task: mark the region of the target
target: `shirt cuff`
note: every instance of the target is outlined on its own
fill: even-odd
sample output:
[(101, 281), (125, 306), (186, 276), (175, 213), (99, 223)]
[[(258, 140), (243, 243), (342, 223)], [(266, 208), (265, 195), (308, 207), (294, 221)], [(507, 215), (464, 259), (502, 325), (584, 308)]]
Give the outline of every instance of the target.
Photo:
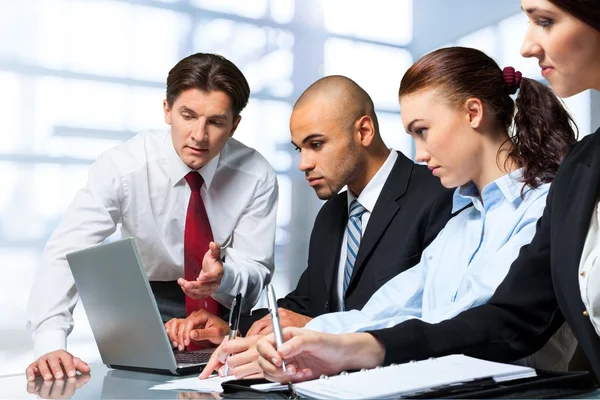
[(323, 332), (323, 327), (321, 323), (321, 318), (318, 318), (321, 316), (317, 316), (307, 323), (304, 327), (304, 329)]
[(215, 291), (215, 295), (221, 295), (225, 294), (234, 295), (230, 293), (235, 277), (235, 272), (231, 266), (225, 263), (223, 265), (223, 276), (221, 282), (219, 286)]
[(62, 330), (50, 330), (36, 333), (34, 341), (34, 357), (36, 360), (40, 357), (48, 353), (58, 350), (66, 350), (66, 333)]

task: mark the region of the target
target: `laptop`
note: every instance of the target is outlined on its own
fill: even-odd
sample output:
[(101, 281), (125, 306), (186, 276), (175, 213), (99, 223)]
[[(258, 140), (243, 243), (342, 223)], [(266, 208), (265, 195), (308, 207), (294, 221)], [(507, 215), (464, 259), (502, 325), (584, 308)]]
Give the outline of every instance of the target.
[(208, 349), (190, 352), (175, 352), (172, 348), (157, 307), (156, 301), (151, 289), (136, 245), (132, 237), (114, 242), (95, 246), (70, 253), (66, 255), (71, 270), (104, 364), (111, 368), (165, 374), (184, 375), (198, 373), (208, 361), (214, 349)]

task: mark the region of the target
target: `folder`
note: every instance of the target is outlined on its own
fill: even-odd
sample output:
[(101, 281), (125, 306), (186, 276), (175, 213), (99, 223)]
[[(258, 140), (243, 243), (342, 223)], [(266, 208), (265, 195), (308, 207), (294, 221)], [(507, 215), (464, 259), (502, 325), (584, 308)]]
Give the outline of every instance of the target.
[(452, 398), (466, 399), (473, 398), (501, 398), (505, 397), (514, 398), (541, 398), (545, 399), (552, 398), (566, 398), (585, 394), (594, 391), (597, 387), (593, 378), (588, 371), (559, 372), (551, 371), (536, 370), (536, 377), (513, 380), (502, 382), (473, 382), (439, 389), (407, 397), (415, 399)]

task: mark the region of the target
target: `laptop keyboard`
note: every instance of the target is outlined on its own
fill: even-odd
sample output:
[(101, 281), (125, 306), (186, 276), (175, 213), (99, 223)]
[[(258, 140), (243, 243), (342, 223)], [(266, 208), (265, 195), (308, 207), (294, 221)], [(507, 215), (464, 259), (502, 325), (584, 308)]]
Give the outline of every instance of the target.
[(194, 351), (190, 352), (174, 353), (175, 359), (177, 364), (206, 364), (210, 359), (211, 353), (197, 351), (195, 352)]

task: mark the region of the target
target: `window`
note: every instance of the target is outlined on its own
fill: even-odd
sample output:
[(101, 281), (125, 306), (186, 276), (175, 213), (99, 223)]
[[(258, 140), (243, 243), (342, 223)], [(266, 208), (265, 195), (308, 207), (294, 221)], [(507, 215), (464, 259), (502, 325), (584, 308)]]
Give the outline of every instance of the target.
[[(374, 98), (386, 144), (412, 155), (412, 141), (404, 132), (398, 112), (397, 91), (400, 78), (413, 59), (405, 47), (412, 42), (412, 0), (373, 0), (367, 10), (360, 1), (320, 0), (223, 0), (155, 0), (147, 3), (134, 0), (33, 0), (0, 2), (0, 35), (17, 39), (0, 41), (0, 106), (4, 113), (0, 138), (0, 265), (5, 278), (0, 285), (0, 308), (6, 312), (0, 320), (0, 358), (15, 361), (0, 365), (0, 373), (21, 372), (31, 360), (31, 340), (24, 330), (29, 287), (12, 283), (32, 282), (44, 245), (76, 193), (86, 182), (89, 165), (103, 152), (144, 129), (166, 129), (162, 112), (166, 74), (178, 60), (197, 51), (221, 53), (241, 68), (250, 83), (252, 96), (235, 137), (263, 154), (276, 169), (280, 191), (276, 245), (276, 272), (273, 281), (280, 296), (290, 291), (306, 264), (306, 249), (314, 217), (321, 204), (298, 170), (289, 135), (289, 121), (292, 105), (304, 88), (324, 74), (344, 73), (362, 85)], [(69, 339), (69, 350), (91, 362), (100, 360), (82, 307), (75, 308), (75, 328)]]

